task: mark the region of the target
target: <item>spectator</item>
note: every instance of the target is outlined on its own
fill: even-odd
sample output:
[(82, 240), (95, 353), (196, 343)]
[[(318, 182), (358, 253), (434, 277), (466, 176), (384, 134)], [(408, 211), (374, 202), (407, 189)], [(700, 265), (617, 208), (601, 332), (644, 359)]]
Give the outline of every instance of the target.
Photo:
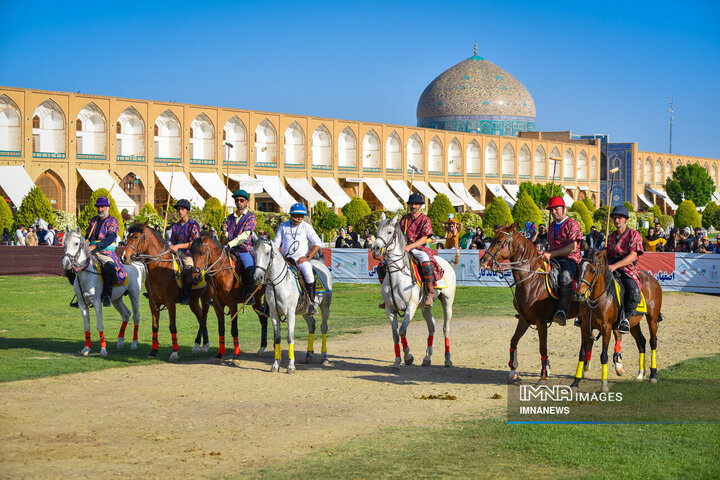
[(2, 237), (0, 244), (3, 245), (12, 245), (12, 237), (8, 229), (9, 228), (5, 228), (3, 232)]
[(543, 252), (547, 249), (548, 235), (547, 229), (545, 224), (541, 223), (538, 227), (537, 231), (530, 239), (538, 248), (538, 252)]
[(335, 244), (335, 248), (352, 248), (352, 240), (349, 236), (348, 238), (345, 228), (340, 228), (340, 234), (337, 238)]
[(44, 242), (43, 244), (46, 245), (51, 246), (55, 245), (56, 235), (56, 233), (54, 225), (52, 223), (48, 225), (48, 228), (45, 235)]
[(665, 232), (660, 223), (659, 219), (655, 217), (654, 221), (654, 225), (655, 233), (659, 235), (660, 237), (664, 237), (665, 236)]
[(369, 249), (375, 241), (375, 237), (371, 234), (369, 229), (365, 227), (364, 231), (364, 235), (365, 239), (364, 240), (363, 247), (361, 248)]
[(462, 224), (458, 222), (455, 218), (451, 218), (445, 225), (446, 231), (446, 235), (444, 248), (449, 249), (453, 249), (459, 247), (459, 243), (460, 229), (462, 228)]
[(485, 244), (486, 240), (483, 229), (477, 226), (475, 234), (472, 240), (470, 248), (472, 249), (485, 250), (486, 248)]
[(352, 248), (361, 248), (358, 235), (357, 232), (352, 231), (354, 230), (352, 225), (348, 225), (347, 228), (347, 234), (351, 240), (351, 244)]
[(15, 245), (25, 246), (26, 245), (25, 240), (26, 230), (24, 225), (20, 224), (17, 229), (15, 233)]
[(225, 245), (228, 241), (228, 233), (227, 226), (224, 222), (221, 228), (221, 232), (219, 240), (222, 245)]
[(603, 234), (596, 229), (598, 228), (594, 225), (592, 225), (590, 231), (586, 236), (585, 240), (588, 244), (588, 248), (594, 251), (601, 251), (604, 247), (605, 239)]
[(654, 252), (658, 251), (659, 246), (661, 251), (666, 242), (664, 238), (658, 235), (653, 227), (649, 227), (647, 236), (643, 239), (644, 249), (645, 251)]
[(689, 238), (688, 229), (680, 231), (678, 241), (677, 239), (675, 251), (678, 252), (691, 252), (693, 248), (693, 244), (694, 242), (692, 238)]
[(465, 233), (460, 240), (459, 245), (461, 249), (470, 249), (472, 241), (474, 237), (474, 233), (471, 226), (467, 226), (465, 229)]
[(31, 226), (28, 230), (27, 234), (25, 236), (25, 245), (28, 246), (37, 246), (38, 244), (38, 238), (36, 233), (35, 232), (35, 228)]
[(703, 236), (700, 241), (700, 243), (693, 251), (693, 253), (716, 253), (713, 245), (709, 241), (709, 237)]

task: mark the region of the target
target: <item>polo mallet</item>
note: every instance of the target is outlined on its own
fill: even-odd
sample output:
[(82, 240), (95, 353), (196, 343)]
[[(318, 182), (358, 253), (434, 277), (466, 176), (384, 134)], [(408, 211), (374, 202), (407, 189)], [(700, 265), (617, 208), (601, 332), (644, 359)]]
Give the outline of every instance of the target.
[(550, 197), (554, 196), (554, 185), (555, 175), (557, 163), (563, 160), (559, 157), (549, 157), (551, 158), (549, 159), (553, 161), (553, 173), (551, 181), (551, 186)]
[(163, 238), (165, 238), (165, 234), (167, 223), (167, 219), (170, 203), (171, 194), (172, 186), (174, 175), (174, 164), (172, 167), (170, 183), (168, 191), (168, 195), (165, 212), (162, 232)]
[[(411, 196), (412, 194), (412, 188), (414, 180), (414, 176), (415, 172), (420, 173), (418, 168), (417, 167), (413, 165), (409, 165), (409, 167), (412, 171), (411, 176), (411, 181), (409, 189)], [(408, 226), (407, 224), (404, 233), (406, 236)], [(409, 204), (406, 204), (409, 212)]]
[(612, 200), (611, 196), (614, 185), (613, 186), (614, 180), (614, 174), (619, 171), (619, 166), (609, 170), (611, 180), (608, 186), (609, 189), (607, 194), (608, 208), (608, 212), (606, 226), (606, 232), (605, 239), (606, 243), (609, 233), (610, 211), (611, 213)]
[(246, 300), (240, 306), (236, 311), (236, 312), (226, 323), (226, 325), (230, 324), (236, 317), (241, 310), (244, 312), (244, 308), (246, 305), (249, 299), (254, 297), (255, 293), (264, 285), (260, 284), (255, 289), (250, 296), (248, 296)]
[(223, 144), (228, 147), (228, 155), (226, 167), (226, 178), (225, 185), (226, 189), (225, 196), (226, 194), (225, 205), (225, 213), (227, 216), (228, 210), (228, 191), (229, 175), (230, 153), (230, 149), (235, 147), (234, 146), (234, 145), (227, 141)]

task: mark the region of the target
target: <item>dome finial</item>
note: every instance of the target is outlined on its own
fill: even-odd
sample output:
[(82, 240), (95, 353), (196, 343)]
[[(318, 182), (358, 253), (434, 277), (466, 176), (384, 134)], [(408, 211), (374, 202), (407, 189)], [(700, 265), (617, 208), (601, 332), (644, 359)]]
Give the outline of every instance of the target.
[(477, 53), (477, 43), (475, 40), (474, 47), (474, 54), (476, 57)]

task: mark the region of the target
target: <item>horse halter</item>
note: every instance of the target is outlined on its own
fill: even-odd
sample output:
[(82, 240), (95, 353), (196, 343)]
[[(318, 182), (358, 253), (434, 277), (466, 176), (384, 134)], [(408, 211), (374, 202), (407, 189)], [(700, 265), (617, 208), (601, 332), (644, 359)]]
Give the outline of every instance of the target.
[(284, 268), (275, 278), (271, 280), (270, 275), (270, 268), (272, 265), (275, 255), (275, 250), (273, 247), (273, 243), (266, 239), (258, 239), (257, 244), (268, 244), (270, 251), (268, 265), (266, 268), (256, 263), (255, 268), (257, 270), (262, 270), (265, 274), (265, 281), (261, 283), (265, 285), (269, 284), (274, 287), (278, 285), (281, 282), (274, 282), (279, 279), (282, 274), (287, 274), (288, 270), (287, 263), (285, 262)]
[(130, 248), (135, 252), (130, 255), (131, 262), (133, 262), (140, 259), (142, 248), (140, 248), (140, 244), (141, 240), (143, 248), (146, 240), (145, 235), (144, 229), (138, 242), (138, 248), (128, 243), (126, 243), (125, 247), (126, 249)]
[(76, 272), (86, 269), (90, 264), (90, 257), (88, 257), (88, 261), (84, 266), (79, 264), (78, 259), (81, 254), (83, 250), (81, 245), (78, 245), (77, 251), (72, 255), (66, 252), (63, 256), (63, 258), (67, 258), (70, 260), (72, 269)]
[[(397, 241), (396, 236), (397, 232), (394, 229), (389, 241), (384, 238), (385, 237), (380, 236), (376, 236), (376, 241), (382, 241), (383, 245), (380, 251), (380, 256), (382, 256), (386, 250), (390, 249)], [(374, 258), (378, 258), (374, 254), (373, 255)]]
[(512, 243), (512, 233), (499, 230), (495, 233), (497, 234), (501, 233), (506, 235), (506, 236), (501, 245), (497, 250), (495, 254), (491, 253), (489, 249), (485, 251), (485, 254), (490, 256), (494, 263), (500, 266), (501, 262), (497, 258), (497, 254)]

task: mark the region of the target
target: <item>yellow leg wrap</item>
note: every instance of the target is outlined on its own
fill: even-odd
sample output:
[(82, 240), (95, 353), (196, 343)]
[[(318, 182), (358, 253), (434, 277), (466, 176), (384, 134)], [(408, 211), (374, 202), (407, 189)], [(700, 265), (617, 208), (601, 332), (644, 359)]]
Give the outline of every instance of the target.
[(644, 371), (645, 359), (645, 354), (644, 352), (639, 354), (639, 370), (640, 370)]
[(607, 379), (608, 365), (606, 364), (602, 364), (602, 367), (601, 380), (606, 383)]
[(281, 345), (279, 344), (275, 344), (275, 358), (276, 360), (280, 360), (281, 358)]
[(308, 339), (308, 345), (307, 350), (310, 352), (314, 351), (314, 333), (310, 333)]
[(326, 353), (327, 351), (327, 341), (326, 334), (322, 334), (322, 342), (321, 353)]
[(656, 350), (652, 349), (654, 350), (651, 350), (651, 368), (655, 369), (656, 368)]
[(583, 375), (584, 363), (584, 361), (579, 361), (577, 367), (576, 371), (575, 378), (581, 379)]
[(294, 355), (294, 344), (289, 344), (288, 349), (288, 356), (290, 360), (294, 360), (295, 356)]

